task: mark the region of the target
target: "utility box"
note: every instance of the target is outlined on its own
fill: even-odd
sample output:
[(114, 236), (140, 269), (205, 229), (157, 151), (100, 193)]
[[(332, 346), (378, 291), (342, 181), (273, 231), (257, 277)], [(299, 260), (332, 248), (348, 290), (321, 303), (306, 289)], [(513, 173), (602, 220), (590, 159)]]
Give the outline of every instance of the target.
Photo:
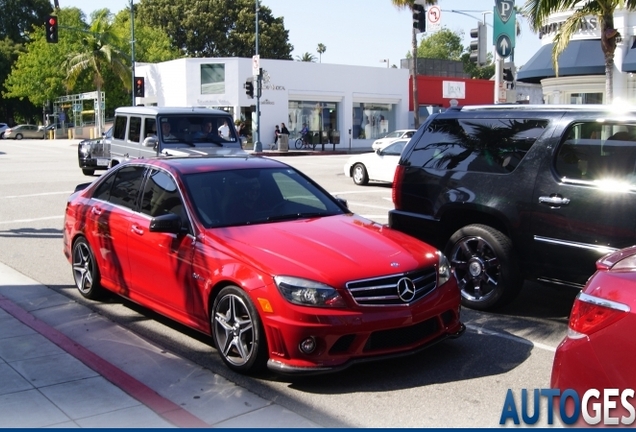
[(289, 135), (287, 134), (280, 134), (278, 138), (278, 151), (285, 152), (289, 151)]

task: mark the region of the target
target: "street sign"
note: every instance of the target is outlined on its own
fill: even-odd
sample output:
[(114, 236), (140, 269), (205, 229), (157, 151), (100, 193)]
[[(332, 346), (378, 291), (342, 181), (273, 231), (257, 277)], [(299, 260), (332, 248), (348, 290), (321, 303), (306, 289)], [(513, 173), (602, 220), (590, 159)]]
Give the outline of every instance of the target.
[(441, 9), (435, 5), (431, 5), (426, 12), (427, 25), (426, 28), (427, 32), (435, 32), (441, 30)]
[(501, 34), (497, 40), (496, 45), (496, 50), (498, 54), (501, 58), (507, 58), (511, 53), (512, 49), (512, 45), (511, 40), (509, 36), (505, 34)]
[(502, 57), (507, 57), (511, 54), (512, 50), (515, 46), (516, 24), (516, 12), (514, 8), (514, 0), (495, 0), (495, 4), (493, 12), (493, 44), (495, 45), (497, 53)]
[(260, 67), (260, 55), (254, 55), (252, 58), (252, 70), (253, 76), (255, 76), (259, 75)]

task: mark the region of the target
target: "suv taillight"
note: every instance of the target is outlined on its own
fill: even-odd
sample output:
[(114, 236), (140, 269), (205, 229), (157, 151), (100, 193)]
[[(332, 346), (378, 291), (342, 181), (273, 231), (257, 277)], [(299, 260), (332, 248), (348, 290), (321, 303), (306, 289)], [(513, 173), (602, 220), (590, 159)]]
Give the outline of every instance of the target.
[(628, 305), (604, 299), (584, 293), (580, 293), (576, 299), (571, 312), (569, 323), (568, 336), (576, 339), (588, 336), (618, 321), (627, 315), (630, 309)]
[(396, 209), (399, 209), (401, 206), (401, 200), (402, 194), (397, 192), (397, 190), (402, 188), (403, 178), (405, 170), (405, 167), (401, 165), (398, 165), (395, 171), (394, 176), (392, 190), (392, 200)]

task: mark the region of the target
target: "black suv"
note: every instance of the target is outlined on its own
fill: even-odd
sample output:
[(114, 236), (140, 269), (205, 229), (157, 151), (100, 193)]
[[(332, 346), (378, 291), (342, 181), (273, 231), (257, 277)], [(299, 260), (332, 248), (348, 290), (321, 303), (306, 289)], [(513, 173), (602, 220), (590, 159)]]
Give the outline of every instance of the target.
[(452, 264), (461, 289), (463, 305), (483, 310), (502, 306), (516, 297), (525, 278), (580, 288), (595, 270), (595, 261), (609, 251), (636, 244), (636, 111), (618, 111), (616, 107), (591, 105), (566, 106), (495, 105), (455, 108), (429, 117), (403, 151), (393, 182), (394, 209), (389, 214), (390, 226), (433, 244), (445, 252)]

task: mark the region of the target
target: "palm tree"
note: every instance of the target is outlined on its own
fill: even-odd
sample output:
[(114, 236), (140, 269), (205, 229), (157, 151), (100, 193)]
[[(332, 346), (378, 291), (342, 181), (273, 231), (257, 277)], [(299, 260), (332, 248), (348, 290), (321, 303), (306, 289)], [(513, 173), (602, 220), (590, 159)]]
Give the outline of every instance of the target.
[(317, 51), (320, 57), (320, 64), (321, 62), (321, 58), (322, 54), (326, 51), (326, 47), (324, 44), (320, 43), (319, 43), (317, 47)]
[[(418, 96), (417, 73), (417, 30), (413, 27), (412, 36), (412, 57), (413, 59), (411, 71), (412, 79), (412, 94), (414, 114), (414, 126), (417, 130), (419, 126), (419, 107)], [(400, 9), (409, 8), (412, 13), (416, 0), (391, 0), (394, 6)], [(426, 0), (423, 2), (427, 5), (433, 5), (437, 3), (437, 0)], [(418, 3), (422, 3), (420, 0)]]
[(308, 52), (306, 52), (300, 56), (296, 56), (297, 61), (306, 62), (315, 62), (315, 60), (316, 60), (314, 55)]
[(106, 69), (112, 70), (116, 76), (120, 78), (127, 90), (131, 90), (131, 70), (128, 64), (129, 57), (120, 49), (122, 45), (108, 20), (108, 11), (103, 9), (94, 19), (86, 33), (82, 38), (83, 51), (70, 56), (64, 65), (67, 70), (66, 85), (69, 90), (73, 88), (81, 75), (86, 71), (92, 75), (93, 82), (97, 90), (96, 127), (98, 136), (101, 136), (103, 126), (101, 119), (102, 102), (101, 91), (104, 81), (103, 74)]
[(636, 5), (633, 0), (532, 0), (528, 0), (525, 6), (523, 14), (528, 20), (533, 30), (538, 31), (551, 14), (566, 11), (573, 10), (572, 14), (556, 32), (553, 43), (552, 58), (553, 67), (558, 77), (558, 58), (568, 45), (573, 34), (579, 29), (581, 21), (587, 16), (595, 16), (600, 24), (601, 46), (605, 58), (606, 92), (606, 103), (611, 103), (613, 99), (613, 85), (614, 55), (617, 43), (617, 38), (621, 36), (614, 27), (614, 10), (625, 7), (630, 10), (636, 9)]

